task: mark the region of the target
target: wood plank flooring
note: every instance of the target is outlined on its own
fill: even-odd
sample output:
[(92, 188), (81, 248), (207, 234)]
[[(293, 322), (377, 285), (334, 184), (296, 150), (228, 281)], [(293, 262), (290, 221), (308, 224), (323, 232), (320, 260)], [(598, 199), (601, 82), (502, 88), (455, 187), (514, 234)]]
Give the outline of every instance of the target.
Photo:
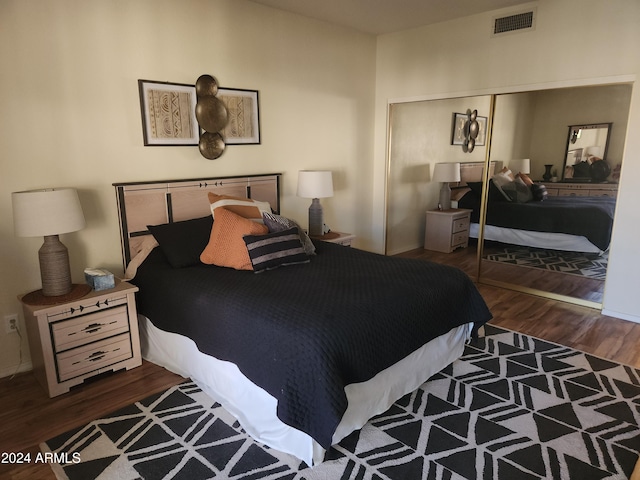
[[(39, 443), (148, 396), (180, 383), (183, 378), (149, 362), (143, 362), (142, 367), (109, 375), (76, 387), (67, 394), (51, 399), (44, 392), (30, 372), (20, 374), (12, 378), (0, 378), (0, 452), (31, 453), (34, 459), (39, 450)], [(556, 301), (490, 286), (480, 285), (479, 289), (494, 316), (493, 324), (592, 353), (599, 356), (640, 368), (640, 324), (604, 316), (597, 310)], [(420, 250), (401, 255), (456, 265), (475, 278), (475, 256), (472, 250), (460, 250), (451, 254), (441, 254)], [(55, 480), (49, 465), (32, 463), (27, 465), (12, 465), (0, 464), (0, 478), (16, 480)]]
[[(85, 424), (155, 393), (160, 392), (183, 381), (182, 377), (174, 374), (152, 363), (144, 361), (140, 367), (103, 376), (73, 388), (69, 393), (50, 399), (30, 371), (15, 376), (0, 379), (0, 452), (31, 453), (32, 461), (39, 451), (39, 444), (62, 433)], [(31, 464), (19, 465), (0, 464), (0, 479), (25, 480), (56, 480), (49, 465), (31, 461)]]

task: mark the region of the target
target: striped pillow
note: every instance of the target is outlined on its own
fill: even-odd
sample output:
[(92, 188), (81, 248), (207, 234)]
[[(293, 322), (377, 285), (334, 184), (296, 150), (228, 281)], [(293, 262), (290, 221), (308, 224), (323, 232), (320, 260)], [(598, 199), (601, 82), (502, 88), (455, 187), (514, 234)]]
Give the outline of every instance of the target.
[(279, 231), (287, 230), (291, 228), (297, 227), (299, 232), (300, 240), (307, 255), (315, 255), (315, 247), (311, 240), (304, 230), (300, 227), (298, 223), (291, 219), (282, 216), (267, 212), (264, 212), (262, 216), (265, 225), (269, 228), (269, 232), (271, 233)]
[(283, 266), (295, 264), (308, 263), (309, 259), (301, 244), (298, 229), (294, 227), (290, 229), (264, 235), (245, 235), (243, 238), (255, 272), (273, 269)]

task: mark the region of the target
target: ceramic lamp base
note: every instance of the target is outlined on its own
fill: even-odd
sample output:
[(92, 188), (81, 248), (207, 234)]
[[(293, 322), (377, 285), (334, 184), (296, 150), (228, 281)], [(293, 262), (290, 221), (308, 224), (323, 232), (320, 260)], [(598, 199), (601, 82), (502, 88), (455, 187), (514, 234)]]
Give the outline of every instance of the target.
[(451, 209), (451, 191), (448, 182), (443, 182), (442, 186), (440, 190), (439, 201), (439, 209), (443, 210), (447, 210)]
[(44, 236), (44, 243), (39, 251), (39, 259), (42, 284), (42, 294), (45, 296), (60, 296), (69, 293), (72, 289), (72, 285), (69, 261), (68, 250), (60, 241), (58, 235)]
[(309, 208), (309, 236), (319, 236), (323, 234), (323, 210), (318, 198), (314, 198), (310, 207)]

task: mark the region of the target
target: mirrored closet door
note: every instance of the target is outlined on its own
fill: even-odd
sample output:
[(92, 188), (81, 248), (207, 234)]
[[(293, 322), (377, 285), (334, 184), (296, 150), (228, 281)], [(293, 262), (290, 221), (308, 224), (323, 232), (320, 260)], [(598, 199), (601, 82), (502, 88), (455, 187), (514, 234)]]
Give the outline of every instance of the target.
[[(472, 210), (469, 251), (477, 257), (477, 281), (597, 307), (601, 304), (606, 274), (610, 236), (627, 125), (632, 85), (616, 84), (410, 102), (390, 105), (389, 158), (387, 181), (387, 208), (386, 253), (392, 255), (423, 247), (425, 237), (425, 213), (438, 207), (440, 184), (432, 178), (437, 163), (460, 163), (461, 181), (450, 183), (454, 205)], [(476, 109), (484, 125), (492, 130), (484, 132), (473, 151), (465, 151), (456, 135), (456, 116)], [(503, 169), (512, 171), (504, 192), (495, 188), (494, 176)]]
[(552, 296), (595, 307), (601, 305), (607, 266), (609, 249), (632, 86), (627, 84), (547, 90), (513, 94), (496, 95), (488, 161), (510, 171), (491, 177), (486, 192), (486, 209), (479, 269), (479, 281)]
[(389, 160), (387, 176), (387, 199), (386, 254), (392, 255), (423, 247), (425, 238), (426, 211), (436, 209), (439, 202), (439, 195), (442, 184), (433, 178), (435, 165), (441, 163), (473, 163), (481, 167), (486, 157), (486, 131), (471, 153), (463, 152), (461, 136), (455, 117), (465, 114), (470, 109), (476, 109), (484, 119), (488, 118), (491, 96), (480, 96), (419, 101), (390, 105)]

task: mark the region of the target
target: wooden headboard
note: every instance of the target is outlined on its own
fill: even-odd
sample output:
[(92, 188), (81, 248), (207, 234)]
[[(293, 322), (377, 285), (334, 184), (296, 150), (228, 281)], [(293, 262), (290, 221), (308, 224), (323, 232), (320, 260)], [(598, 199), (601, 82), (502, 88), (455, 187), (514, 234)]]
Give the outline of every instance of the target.
[[(460, 164), (460, 174), (461, 180), (458, 182), (450, 182), (450, 188), (466, 187), (467, 182), (482, 182), (483, 180), (484, 162), (465, 162)], [(497, 161), (491, 161), (490, 166), (489, 177), (493, 176), (495, 172), (500, 166)]]
[(150, 235), (146, 225), (155, 225), (192, 219), (202, 217), (211, 213), (207, 193), (211, 192), (268, 202), (275, 213), (280, 213), (280, 173), (243, 176), (199, 178), (195, 179), (114, 183), (117, 200), (123, 257), (125, 268), (138, 251), (146, 236)]

